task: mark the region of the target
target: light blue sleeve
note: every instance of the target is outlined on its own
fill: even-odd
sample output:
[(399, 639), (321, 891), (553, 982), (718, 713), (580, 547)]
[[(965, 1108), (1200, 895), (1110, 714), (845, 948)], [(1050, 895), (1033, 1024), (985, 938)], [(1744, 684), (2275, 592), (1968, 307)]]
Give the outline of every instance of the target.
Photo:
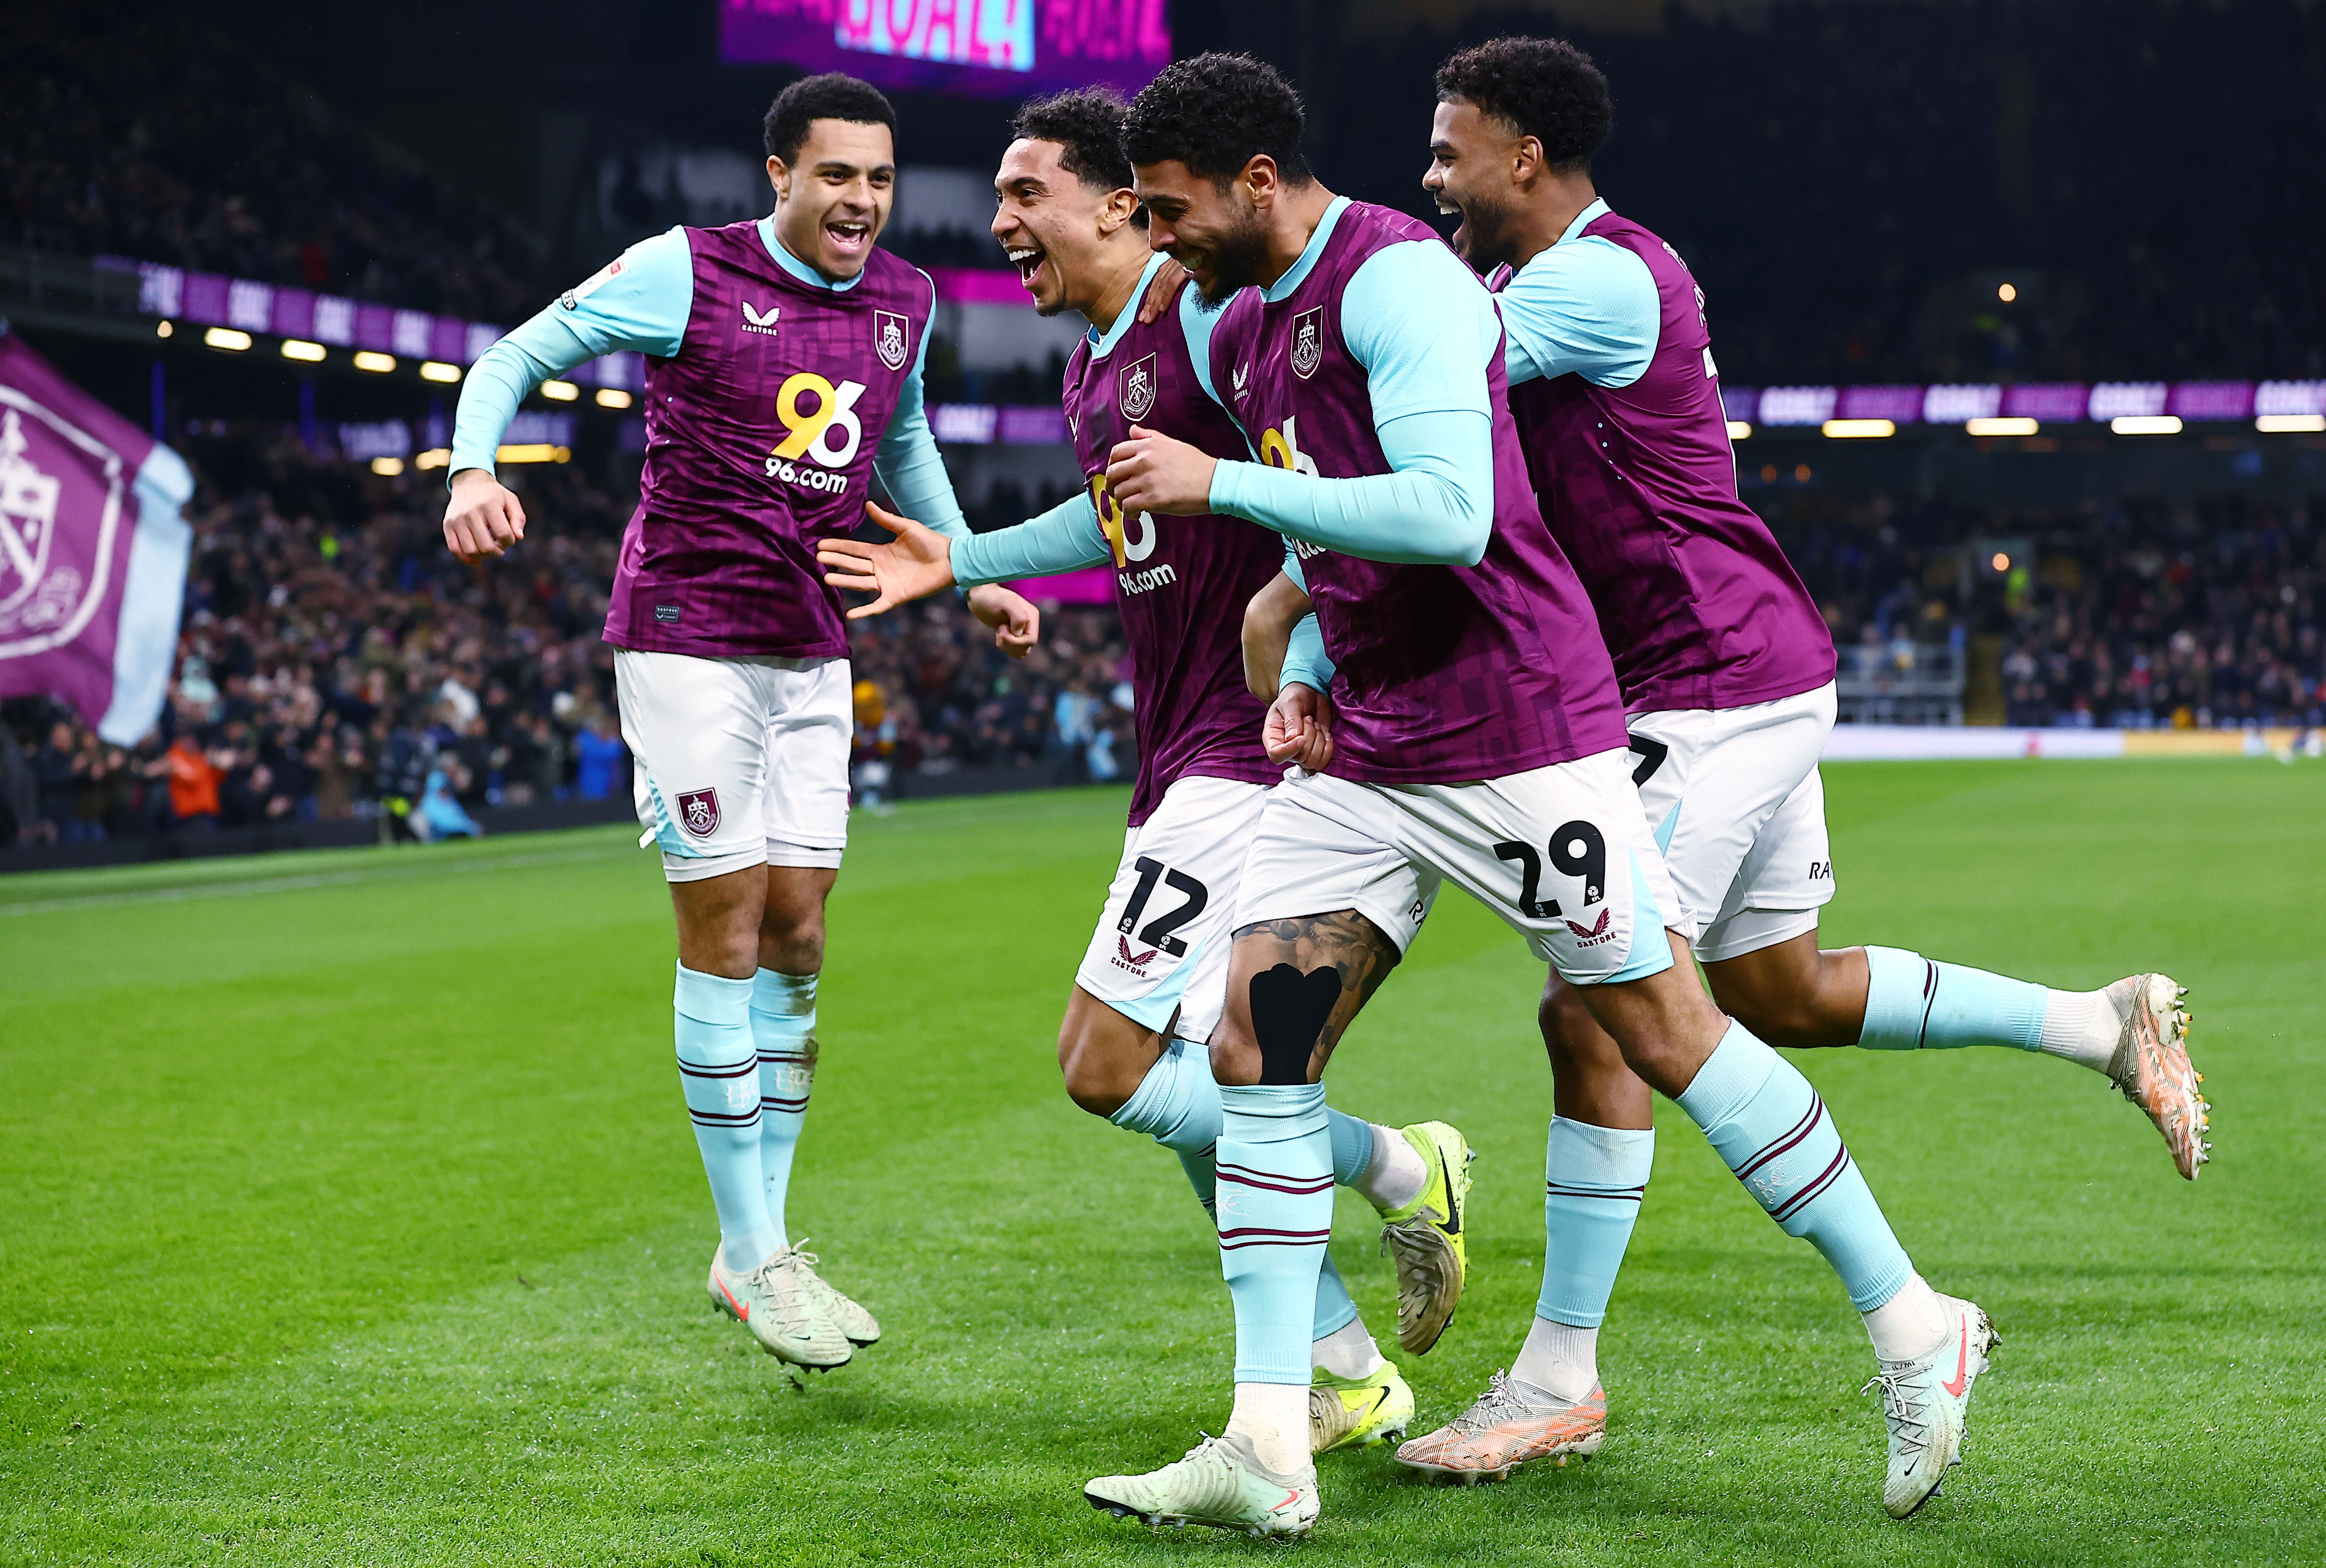
[(1437, 241), (1420, 241), (1390, 246), (1367, 260), (1350, 279), (1342, 300), (1342, 333), (1351, 354), (1366, 369), (1373, 424), (1392, 471), (1385, 475), (1332, 479), (1251, 462), (1221, 462), (1215, 469), (1209, 500), (1214, 510), (1244, 517), (1285, 534), (1368, 559), (1404, 563), (1471, 565), (1482, 558), (1493, 526), (1493, 451), (1487, 362), (1503, 333), (1491, 298), (1465, 264)]
[(1279, 679), (1279, 685), (1298, 682), (1321, 692), (1328, 691), (1336, 666), (1326, 652), (1317, 618), (1312, 611), (1298, 623), (1291, 633)]
[(1105, 563), (1112, 561), (1112, 547), (1102, 527), (1087, 490), (1026, 522), (984, 533), (972, 533), (955, 542), (951, 554), (955, 581), (963, 589), (985, 583), (1009, 581)]
[(1495, 297), (1507, 331), (1506, 366), (1510, 383), (1579, 372), (1594, 385), (1620, 388), (1637, 381), (1650, 366), (1661, 336), (1661, 302), (1652, 274), (1640, 255), (1599, 236), (1585, 236), (1563, 241), (1540, 255)]
[(1205, 394), (1233, 418), (1234, 413), (1220, 396), (1214, 384), (1210, 356), (1210, 340), (1224, 311), (1207, 311), (1201, 308), (1199, 290), (1191, 283), (1182, 287), (1177, 303), (1177, 314), (1195, 373)]
[[(1317, 620), (1313, 610), (1296, 624), (1290, 635), (1279, 683), (1298, 681), (1320, 691), (1327, 691), (1335, 665), (1325, 650)], [(1282, 571), (1306, 595), (1307, 587), (1298, 555), (1288, 540)]]
[(902, 514), (958, 542), (972, 536), (926, 419), (924, 373), (930, 335), (925, 326), (916, 358), (874, 455), (874, 471)]
[(681, 227), (630, 246), (620, 257), (493, 345), (470, 370), (459, 401), (448, 478), (470, 467), (492, 470), (499, 440), (520, 404), (542, 382), (607, 352), (634, 351), (665, 358), (678, 352), (691, 312), (693, 283), (691, 250)]
[(1246, 518), (1286, 535), (1367, 559), (1402, 563), (1473, 565), (1482, 558), (1492, 530), (1492, 427), (1483, 413), (1413, 413), (1380, 424), (1375, 431), (1393, 471), (1386, 475), (1330, 479), (1254, 462), (1219, 462), (1208, 495), (1211, 510)]

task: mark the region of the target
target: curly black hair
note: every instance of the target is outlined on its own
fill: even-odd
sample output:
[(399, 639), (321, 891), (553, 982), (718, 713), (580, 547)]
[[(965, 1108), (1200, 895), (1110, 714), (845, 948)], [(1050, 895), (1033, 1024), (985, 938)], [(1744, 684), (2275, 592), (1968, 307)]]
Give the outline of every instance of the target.
[(1135, 165), (1176, 161), (1223, 189), (1258, 154), (1271, 157), (1287, 185), (1307, 185), (1314, 178), (1299, 146), (1305, 119), (1298, 93), (1272, 68), (1249, 55), (1210, 52), (1171, 64), (1132, 100), (1123, 124), (1122, 144), (1129, 161)]
[(1438, 101), (1464, 101), (1540, 140), (1547, 163), (1562, 172), (1582, 172), (1612, 133), (1614, 119), (1607, 80), (1588, 55), (1564, 41), (1507, 36), (1459, 51), (1442, 63), (1435, 77)]
[[(1064, 91), (1025, 102), (1010, 125), (1013, 138), (1052, 142), (1061, 146), (1060, 165), (1091, 189), (1103, 194), (1132, 186), (1130, 162), (1122, 151), (1121, 133), (1127, 106), (1118, 94), (1104, 87)], [(1132, 217), (1133, 225), (1144, 228), (1148, 218), (1142, 206)]]
[(887, 97), (867, 81), (837, 72), (808, 76), (789, 85), (774, 99), (764, 118), (764, 136), (767, 153), (789, 165), (794, 162), (815, 119), (834, 119), (858, 124), (887, 125), (893, 138), (897, 124), (895, 111)]

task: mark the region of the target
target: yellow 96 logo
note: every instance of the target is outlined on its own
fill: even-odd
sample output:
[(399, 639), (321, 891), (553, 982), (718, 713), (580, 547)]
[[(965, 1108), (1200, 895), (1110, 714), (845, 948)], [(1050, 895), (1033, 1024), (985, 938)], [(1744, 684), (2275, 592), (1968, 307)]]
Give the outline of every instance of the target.
[[(863, 384), (849, 380), (835, 385), (815, 372), (799, 372), (787, 378), (777, 392), (776, 413), (789, 433), (772, 451), (764, 467), (768, 477), (830, 493), (845, 492), (848, 476), (823, 471), (845, 467), (859, 451), (864, 430), (853, 408), (867, 389)], [(813, 396), (814, 406), (804, 410), (802, 403)], [(801, 465), (804, 457), (819, 467)]]
[(1136, 537), (1127, 535), (1123, 510), (1109, 490), (1104, 473), (1091, 475), (1088, 481), (1090, 496), (1101, 526), (1112, 549), (1114, 564), (1118, 567), (1147, 559), (1157, 543), (1156, 526), (1151, 514), (1138, 514)]

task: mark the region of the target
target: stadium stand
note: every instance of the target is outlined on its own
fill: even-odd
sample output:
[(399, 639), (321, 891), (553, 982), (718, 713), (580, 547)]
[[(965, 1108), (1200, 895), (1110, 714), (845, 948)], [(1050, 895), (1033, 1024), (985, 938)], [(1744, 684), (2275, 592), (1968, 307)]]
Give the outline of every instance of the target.
[(515, 322), (565, 285), (538, 244), (497, 209), (338, 116), (313, 95), (225, 47), (191, 16), (161, 10), (141, 16), (133, 45), (113, 7), (12, 7), (0, 31), (0, 241), (35, 249), (158, 262), (460, 316)]
[[(250, 424), (183, 443), (203, 482), (189, 514), (195, 535), (177, 670), (161, 727), (135, 748), (107, 746), (60, 703), (21, 698), (0, 708), (30, 769), (31, 799), (10, 839), (81, 841), (276, 822), (378, 818), (383, 834), (435, 835), (430, 789), (464, 812), (566, 799), (627, 799), (630, 778), (614, 714), (610, 650), (599, 638), (626, 505), (590, 484), (577, 466), (539, 465), (521, 471), (535, 521), (521, 561), (473, 574), (442, 552), (437, 491), (426, 477), (386, 480), (355, 463), (315, 460), (287, 434)], [(1013, 664), (952, 598), (859, 629), (857, 673), (879, 690), (867, 721), (866, 755), (907, 774), (937, 777), (963, 768), (1025, 769), (1034, 784), (1112, 777), (1130, 765), (1127, 666), (1112, 613), (1070, 609), (1052, 618), (1043, 649)], [(1015, 522), (1017, 494), (996, 497)]]

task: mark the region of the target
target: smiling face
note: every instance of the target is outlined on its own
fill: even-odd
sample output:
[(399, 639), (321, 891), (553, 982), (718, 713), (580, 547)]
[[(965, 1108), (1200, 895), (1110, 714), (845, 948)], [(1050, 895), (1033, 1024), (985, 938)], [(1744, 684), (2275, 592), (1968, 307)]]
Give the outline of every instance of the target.
[[(1043, 317), (1073, 309), (1089, 316), (1114, 277), (1108, 263), (1138, 206), (1129, 190), (1100, 190), (1064, 167), (1061, 143), (1022, 137), (1008, 147), (994, 181), (998, 204), (991, 227)], [(1143, 247), (1133, 253), (1143, 263)]]
[(1134, 190), (1149, 213), (1149, 243), (1153, 249), (1166, 251), (1190, 273), (1205, 307), (1217, 310), (1242, 288), (1264, 283), (1268, 255), (1268, 232), (1251, 189), (1254, 166), (1265, 165), (1264, 186), (1272, 191), (1276, 166), (1265, 158), (1257, 158), (1223, 188), (1176, 160), (1134, 166)]
[(784, 248), (833, 282), (845, 282), (861, 274), (893, 206), (896, 170), (892, 134), (887, 125), (826, 118), (814, 120), (791, 164), (772, 156), (768, 159), (768, 176), (777, 196), (774, 224)]
[(1454, 248), (1480, 272), (1518, 258), (1510, 220), (1514, 200), (1512, 177), (1524, 144), (1532, 142), (1499, 119), (1483, 115), (1475, 105), (1455, 100), (1437, 105), (1431, 130), (1431, 162), (1421, 181), (1443, 214), (1458, 214), (1463, 220), (1453, 236)]

